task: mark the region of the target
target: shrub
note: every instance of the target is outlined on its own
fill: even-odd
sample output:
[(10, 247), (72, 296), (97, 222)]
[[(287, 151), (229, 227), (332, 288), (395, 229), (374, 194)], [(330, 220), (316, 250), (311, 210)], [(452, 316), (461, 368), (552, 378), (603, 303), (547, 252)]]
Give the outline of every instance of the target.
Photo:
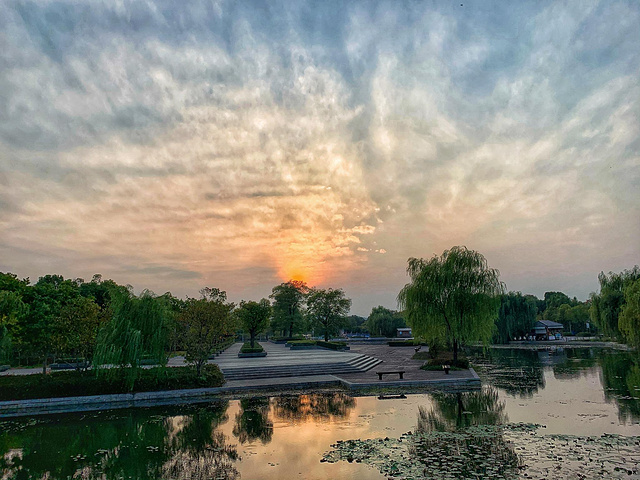
[(286, 337), (284, 336), (275, 336), (270, 338), (271, 341), (278, 342), (288, 342), (293, 341), (306, 340), (305, 337), (301, 336)]
[(134, 392), (169, 390), (195, 388), (220, 387), (224, 382), (224, 378), (217, 365), (204, 365), (199, 378), (191, 367), (180, 367), (141, 369), (132, 389), (128, 388), (123, 377), (113, 379), (97, 377), (95, 372), (87, 372), (67, 371), (52, 373), (48, 375), (35, 374), (31, 375), (13, 375), (0, 377), (0, 401), (39, 398), (46, 398), (127, 393)]
[(264, 351), (263, 347), (257, 342), (254, 342), (254, 348), (251, 348), (251, 343), (249, 342), (245, 342), (241, 348), (239, 353), (260, 353)]
[(342, 350), (347, 348), (347, 346), (346, 342), (327, 342), (318, 340), (314, 343), (318, 346), (334, 350)]
[(314, 346), (316, 345), (316, 341), (310, 340), (293, 340), (295, 341), (291, 341), (287, 342), (287, 345), (296, 346)]

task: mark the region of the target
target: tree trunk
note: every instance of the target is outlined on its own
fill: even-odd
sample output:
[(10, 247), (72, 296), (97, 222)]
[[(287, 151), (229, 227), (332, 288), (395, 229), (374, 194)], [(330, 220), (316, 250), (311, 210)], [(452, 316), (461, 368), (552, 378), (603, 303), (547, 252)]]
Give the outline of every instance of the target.
[(293, 338), (293, 322), (290, 323), (289, 332), (289, 338)]
[(457, 362), (458, 358), (458, 343), (457, 339), (454, 339), (453, 344), (453, 359), (454, 367)]
[(325, 342), (328, 342), (329, 341), (328, 332), (329, 331), (325, 331)]
[(44, 376), (45, 375), (47, 374), (47, 364), (48, 354), (45, 354), (43, 360), (43, 368), (42, 372)]
[(255, 334), (255, 332), (254, 331), (250, 331), (250, 344), (252, 349), (254, 348)]

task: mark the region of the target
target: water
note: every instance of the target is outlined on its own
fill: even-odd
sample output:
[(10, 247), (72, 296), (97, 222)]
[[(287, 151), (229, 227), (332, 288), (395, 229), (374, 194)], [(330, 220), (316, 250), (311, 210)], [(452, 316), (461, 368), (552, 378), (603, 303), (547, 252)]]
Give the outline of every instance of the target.
[[(523, 478), (586, 478), (619, 478), (640, 478), (637, 469), (640, 453), (640, 406), (640, 361), (627, 353), (594, 349), (517, 350), (496, 349), (472, 354), (485, 386), (481, 391), (458, 394), (412, 394), (403, 399), (379, 399), (374, 396), (353, 398), (341, 392), (225, 401), (206, 405), (62, 415), (0, 421), (0, 478), (125, 478), (152, 479), (156, 478), (329, 479), (381, 479), (409, 473), (430, 478), (464, 477)], [(605, 434), (622, 435), (618, 437), (601, 437)]]

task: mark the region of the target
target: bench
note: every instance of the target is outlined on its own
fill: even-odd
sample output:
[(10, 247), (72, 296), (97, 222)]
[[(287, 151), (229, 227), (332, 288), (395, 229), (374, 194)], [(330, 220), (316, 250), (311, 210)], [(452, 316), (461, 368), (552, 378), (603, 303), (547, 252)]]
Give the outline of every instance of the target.
[(444, 369), (445, 374), (449, 374), (450, 369), (450, 365), (442, 365), (443, 371)]
[(375, 373), (379, 376), (379, 380), (382, 380), (382, 376), (384, 375), (391, 374), (398, 374), (400, 379), (403, 379), (404, 371), (380, 371), (382, 372), (377, 372)]

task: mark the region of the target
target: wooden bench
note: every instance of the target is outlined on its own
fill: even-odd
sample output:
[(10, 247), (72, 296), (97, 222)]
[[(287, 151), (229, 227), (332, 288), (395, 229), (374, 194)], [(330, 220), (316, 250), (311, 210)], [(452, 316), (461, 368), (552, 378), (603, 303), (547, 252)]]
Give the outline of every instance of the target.
[(379, 376), (379, 380), (382, 380), (382, 376), (384, 375), (391, 374), (398, 374), (400, 379), (403, 379), (404, 371), (380, 371), (382, 372), (377, 372), (375, 373)]

